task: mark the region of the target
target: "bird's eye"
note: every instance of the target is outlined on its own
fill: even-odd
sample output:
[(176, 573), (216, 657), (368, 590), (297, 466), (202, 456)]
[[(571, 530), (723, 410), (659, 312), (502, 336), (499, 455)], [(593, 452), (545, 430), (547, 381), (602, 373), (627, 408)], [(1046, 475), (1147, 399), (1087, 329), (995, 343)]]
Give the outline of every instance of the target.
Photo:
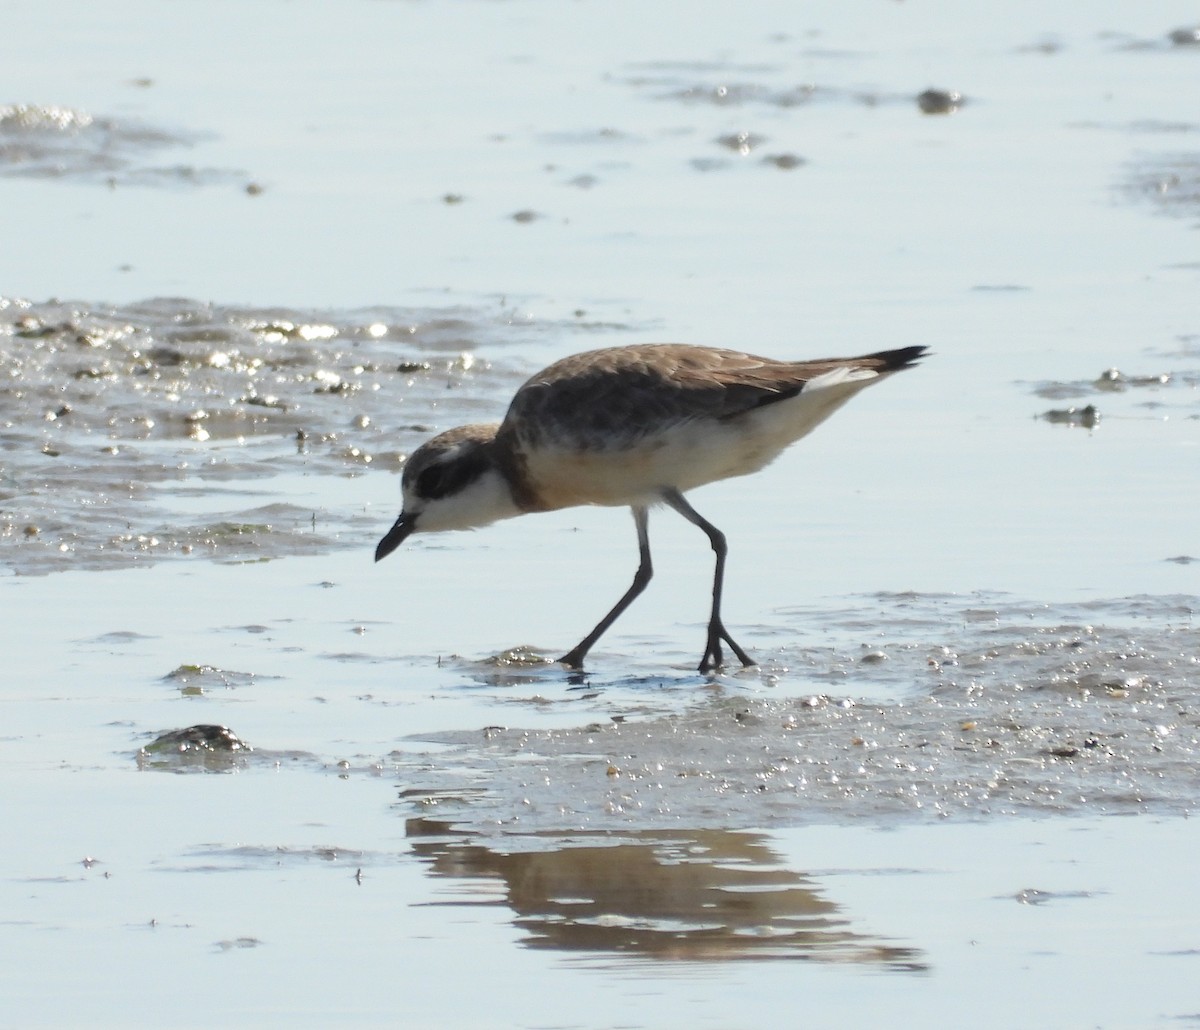
[(415, 485), (417, 494), (422, 497), (429, 498), (434, 498), (443, 494), (446, 489), (446, 467), (441, 465), (433, 465), (425, 469), (418, 475)]

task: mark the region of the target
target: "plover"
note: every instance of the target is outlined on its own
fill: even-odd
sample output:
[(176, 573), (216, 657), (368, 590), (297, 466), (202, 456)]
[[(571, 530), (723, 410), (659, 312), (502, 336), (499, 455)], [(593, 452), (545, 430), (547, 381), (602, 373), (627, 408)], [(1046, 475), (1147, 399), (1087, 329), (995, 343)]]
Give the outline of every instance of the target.
[(699, 667), (707, 672), (723, 666), (723, 642), (746, 667), (755, 663), (730, 635), (721, 619), (721, 598), (727, 550), (724, 534), (699, 514), (683, 496), (687, 491), (713, 481), (757, 472), (861, 390), (895, 372), (911, 367), (928, 349), (918, 345), (855, 357), (796, 362), (775, 360), (730, 350), (678, 344), (654, 344), (606, 348), (562, 359), (531, 378), (516, 392), (502, 423), (467, 425), (445, 431), (420, 446), (408, 459), (402, 473), (403, 512), (375, 549), (375, 561), (383, 559), (414, 533), (476, 528), (507, 517), (580, 505), (630, 506), (636, 526), (640, 560), (632, 585), (595, 628), (559, 660), (577, 670), (593, 645), (644, 589), (653, 575), (648, 532), (648, 510), (660, 504), (670, 507), (706, 533), (716, 557), (706, 646)]

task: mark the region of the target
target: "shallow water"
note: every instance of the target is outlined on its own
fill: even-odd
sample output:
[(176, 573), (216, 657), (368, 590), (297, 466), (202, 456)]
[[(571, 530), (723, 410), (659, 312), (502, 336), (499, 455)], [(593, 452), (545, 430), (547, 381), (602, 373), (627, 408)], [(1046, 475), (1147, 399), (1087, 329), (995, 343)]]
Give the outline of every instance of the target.
[[(1197, 1020), (1193, 815), (1200, 803), (1196, 521), (1200, 415), (1194, 47), (1187, 5), (813, 7), (762, 2), (727, 12), (584, 3), (561, 10), (516, 0), (490, 4), (65, 5), (8, 12), (10, 95), (0, 97), (0, 443), (2, 791), (9, 848), (0, 853), (3, 1011), (21, 1025), (762, 1026), (801, 1011), (819, 1025), (1072, 1025), (1141, 1026)], [(698, 490), (692, 500), (731, 540), (725, 622), (759, 667), (698, 675), (712, 555), (693, 526), (654, 512), (655, 582), (593, 652), (582, 676), (549, 661), (576, 641), (629, 584), (637, 550), (627, 514), (579, 509), (411, 543), (377, 567), (371, 549), (395, 516), (402, 458), (432, 430), (497, 418), (524, 377), (564, 353), (642, 339), (679, 339), (805, 357), (926, 342), (935, 356), (863, 397), (760, 476)]]

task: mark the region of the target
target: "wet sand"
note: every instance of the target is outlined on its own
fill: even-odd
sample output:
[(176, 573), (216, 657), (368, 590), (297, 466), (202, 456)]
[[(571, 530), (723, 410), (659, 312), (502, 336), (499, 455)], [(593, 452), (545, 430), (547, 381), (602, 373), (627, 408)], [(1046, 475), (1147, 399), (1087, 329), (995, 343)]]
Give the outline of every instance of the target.
[[(10, 846), (0, 854), (3, 1011), (15, 1025), (762, 1026), (802, 1018), (818, 1024), (1102, 1026), (1184, 1025), (1197, 1019), (1194, 859), (1200, 756), (1196, 530), (1200, 363), (1197, 333), (1195, 48), (1183, 4), (1150, 12), (938, 9), (795, 10), (764, 2), (727, 25), (714, 7), (677, 24), (661, 12), (583, 4), (561, 13), (516, 0), (486, 6), (361, 4), (149, 8), (21, 11), (20, 96), (0, 97), (0, 199), (15, 246), (0, 254), (0, 644), (6, 656), (0, 785)], [(656, 580), (575, 675), (553, 662), (625, 589), (637, 557), (625, 512), (575, 510), (419, 541), (376, 568), (370, 552), (396, 514), (402, 460), (431, 431), (498, 417), (524, 377), (572, 350), (676, 338), (805, 358), (925, 342), (936, 357), (855, 402), (760, 476), (698, 490), (692, 500), (731, 540), (725, 619), (759, 667), (698, 675), (711, 553), (695, 529), (665, 511), (651, 517)], [(52, 38), (63, 62), (33, 59)]]

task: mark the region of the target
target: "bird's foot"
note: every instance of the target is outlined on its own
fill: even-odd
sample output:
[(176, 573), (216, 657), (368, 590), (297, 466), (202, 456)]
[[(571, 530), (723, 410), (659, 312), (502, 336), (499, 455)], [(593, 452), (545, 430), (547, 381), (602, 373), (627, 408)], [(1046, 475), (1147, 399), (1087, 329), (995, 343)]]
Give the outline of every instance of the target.
[(714, 620), (709, 626), (706, 650), (698, 667), (700, 672), (714, 672), (724, 667), (724, 657), (721, 645), (723, 640), (729, 646), (744, 667), (749, 667), (757, 664), (731, 637), (719, 621)]
[(586, 652), (581, 650), (577, 647), (558, 659), (558, 662), (573, 671), (581, 671), (583, 667), (583, 660)]

